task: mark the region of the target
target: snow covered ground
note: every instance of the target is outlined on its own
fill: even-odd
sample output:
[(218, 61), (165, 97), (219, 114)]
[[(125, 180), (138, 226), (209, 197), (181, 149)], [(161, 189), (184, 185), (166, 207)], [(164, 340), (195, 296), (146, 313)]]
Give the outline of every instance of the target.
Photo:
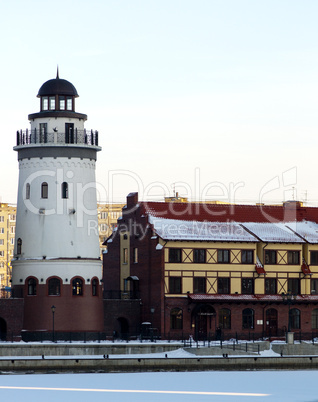
[(64, 401), (82, 401), (141, 402), (147, 401), (156, 402), (183, 402), (226, 401), (307, 402), (318, 401), (317, 385), (318, 371), (284, 371), (222, 372), (214, 371), (210, 372), (178, 373), (174, 372), (164, 373), (96, 374), (56, 374), (34, 375), (6, 375), (0, 376), (0, 395), (2, 400), (17, 401), (41, 401), (52, 402), (57, 400)]

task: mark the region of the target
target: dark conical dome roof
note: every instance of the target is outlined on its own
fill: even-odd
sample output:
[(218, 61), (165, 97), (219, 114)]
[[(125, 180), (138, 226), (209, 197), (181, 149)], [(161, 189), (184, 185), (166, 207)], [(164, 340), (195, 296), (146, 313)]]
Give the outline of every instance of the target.
[(57, 77), (54, 79), (49, 80), (44, 83), (39, 90), (37, 97), (46, 96), (61, 95), (78, 97), (79, 96), (76, 89), (73, 84), (66, 80), (62, 79), (60, 79), (58, 75), (57, 73)]

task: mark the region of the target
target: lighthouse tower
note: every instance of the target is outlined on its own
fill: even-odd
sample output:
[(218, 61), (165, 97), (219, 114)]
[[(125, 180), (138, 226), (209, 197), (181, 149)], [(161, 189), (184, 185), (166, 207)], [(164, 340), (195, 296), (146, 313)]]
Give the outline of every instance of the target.
[(75, 111), (75, 99), (79, 96), (76, 89), (68, 80), (60, 79), (57, 71), (57, 77), (46, 82), (40, 88), (37, 96), (40, 100), (40, 112), (28, 115), (31, 126), (29, 130), (17, 132), (17, 143), (14, 149), (18, 153), (19, 177), (14, 258), (12, 262), (12, 287), (15, 297), (24, 297), (24, 320), (23, 327), (25, 331), (86, 332), (98, 332), (103, 330), (103, 316), (101, 278), (101, 267), (98, 230), (95, 168), (97, 153), (101, 149), (98, 145), (98, 132), (85, 129), (84, 124), (88, 116)]

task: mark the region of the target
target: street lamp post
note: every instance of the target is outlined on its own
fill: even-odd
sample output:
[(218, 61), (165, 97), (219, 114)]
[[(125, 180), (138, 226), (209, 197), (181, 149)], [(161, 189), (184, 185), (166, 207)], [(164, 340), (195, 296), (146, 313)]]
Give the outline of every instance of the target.
[(54, 320), (55, 308), (57, 308), (53, 305), (51, 306), (52, 316), (52, 341), (55, 342), (55, 337), (54, 324)]
[(151, 314), (151, 341), (152, 343), (154, 339), (153, 324), (153, 317), (155, 310), (156, 309), (152, 307), (150, 310)]
[(291, 291), (289, 289), (286, 294), (284, 293), (281, 294), (282, 298), (283, 298), (283, 302), (288, 304), (288, 329), (287, 338), (286, 336), (287, 343), (293, 343), (294, 339), (294, 335), (291, 331), (291, 325), (290, 308), (291, 304), (296, 300), (296, 295), (293, 295)]

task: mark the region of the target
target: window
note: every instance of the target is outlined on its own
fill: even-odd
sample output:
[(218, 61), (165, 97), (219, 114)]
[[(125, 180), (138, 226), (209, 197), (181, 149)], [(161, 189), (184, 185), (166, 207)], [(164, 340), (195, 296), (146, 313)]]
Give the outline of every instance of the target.
[(312, 309), (312, 329), (318, 329), (318, 309), (314, 309), (313, 311)]
[(0, 245), (4, 245), (4, 239), (0, 239)]
[(310, 256), (311, 261), (311, 265), (318, 265), (318, 251), (311, 251)]
[(51, 110), (55, 110), (55, 97), (51, 96), (53, 97), (49, 97), (49, 109)]
[(123, 264), (128, 264), (128, 248), (124, 248), (123, 251)]
[(83, 294), (83, 283), (82, 279), (78, 278), (75, 278), (72, 282), (72, 294), (75, 296), (82, 296)]
[(138, 263), (138, 248), (135, 247), (133, 250), (133, 261), (134, 263)]
[(107, 219), (107, 212), (101, 212), (101, 219)]
[(181, 277), (175, 277), (171, 276), (170, 278), (169, 276), (169, 293), (172, 294), (181, 294), (182, 292), (182, 284)]
[(183, 318), (182, 309), (178, 308), (173, 308), (170, 313), (170, 329), (183, 329)]
[(4, 216), (0, 216), (0, 222), (4, 222)]
[(17, 215), (13, 214), (9, 216), (9, 218), (11, 221), (15, 221), (16, 220), (16, 216)]
[(242, 250), (241, 253), (241, 260), (243, 264), (253, 264), (254, 262), (254, 251), (252, 250)]
[(290, 310), (290, 323), (291, 329), (299, 329), (301, 328), (300, 323), (300, 310), (294, 308)]
[(300, 283), (298, 278), (289, 278), (288, 281), (288, 291), (290, 291), (293, 295), (297, 295), (300, 294)]
[(172, 263), (181, 263), (181, 249), (174, 248), (170, 248), (169, 251), (169, 262)]
[(47, 199), (48, 197), (48, 184), (47, 182), (43, 182), (41, 185), (41, 198), (43, 199)]
[(39, 127), (40, 129), (40, 142), (42, 143), (46, 143), (47, 141), (47, 123), (40, 123)]
[(28, 295), (36, 295), (36, 280), (34, 278), (30, 278), (28, 281)]
[(242, 313), (242, 328), (245, 329), (254, 329), (254, 310), (249, 308), (245, 309), (244, 309)]
[(225, 278), (219, 277), (218, 280), (218, 293), (221, 294), (230, 294), (230, 278)]
[(30, 199), (30, 183), (27, 183), (26, 186), (26, 199)]
[(60, 280), (57, 278), (50, 278), (48, 284), (48, 294), (50, 295), (54, 295), (59, 296), (60, 294)]
[(223, 329), (230, 329), (231, 327), (231, 311), (228, 309), (224, 308), (219, 311), (219, 327)]
[(4, 228), (2, 228), (4, 227), (0, 228), (0, 233), (3, 234), (4, 234)]
[(13, 245), (14, 245), (14, 238), (11, 238), (10, 240), (10, 244)]
[(277, 294), (277, 283), (276, 278), (265, 278), (265, 294)]
[(193, 252), (193, 259), (194, 263), (205, 263), (206, 261), (206, 250), (204, 249), (194, 249)]
[(242, 278), (241, 285), (242, 285), (242, 289), (241, 293), (244, 294), (253, 294), (254, 292), (254, 282), (253, 278)]
[(21, 254), (22, 252), (22, 239), (20, 238), (18, 238), (17, 243), (17, 254)]
[(42, 97), (42, 110), (48, 110), (48, 97)]
[(65, 97), (63, 96), (59, 96), (59, 109), (61, 110), (65, 110)]
[(288, 264), (293, 265), (299, 265), (300, 259), (300, 255), (299, 251), (288, 251)]
[(4, 268), (4, 262), (1, 262), (0, 264), (0, 268)]
[(229, 263), (230, 261), (230, 257), (229, 259), (230, 254), (229, 250), (225, 249), (219, 249), (217, 252), (217, 257), (218, 263)]
[(101, 224), (100, 227), (100, 232), (106, 232), (108, 227), (107, 224)]
[(63, 182), (61, 186), (61, 190), (62, 196), (63, 199), (67, 199), (68, 197), (68, 184), (67, 182)]
[(93, 278), (91, 283), (92, 289), (92, 296), (98, 296), (98, 281), (99, 283), (98, 279), (94, 278), (94, 280)]
[(10, 232), (11, 234), (15, 234), (15, 226), (11, 226), (10, 228)]
[(4, 251), (2, 249), (0, 252), (0, 257), (4, 257)]
[(206, 278), (204, 277), (194, 277), (193, 280), (193, 293), (205, 294), (206, 292)]
[(277, 264), (277, 261), (276, 250), (265, 250), (265, 264), (269, 264), (274, 265), (272, 264)]
[(318, 296), (318, 279), (311, 279), (311, 294), (317, 294)]
[(72, 97), (69, 97), (68, 95), (67, 100), (67, 110), (72, 110)]

